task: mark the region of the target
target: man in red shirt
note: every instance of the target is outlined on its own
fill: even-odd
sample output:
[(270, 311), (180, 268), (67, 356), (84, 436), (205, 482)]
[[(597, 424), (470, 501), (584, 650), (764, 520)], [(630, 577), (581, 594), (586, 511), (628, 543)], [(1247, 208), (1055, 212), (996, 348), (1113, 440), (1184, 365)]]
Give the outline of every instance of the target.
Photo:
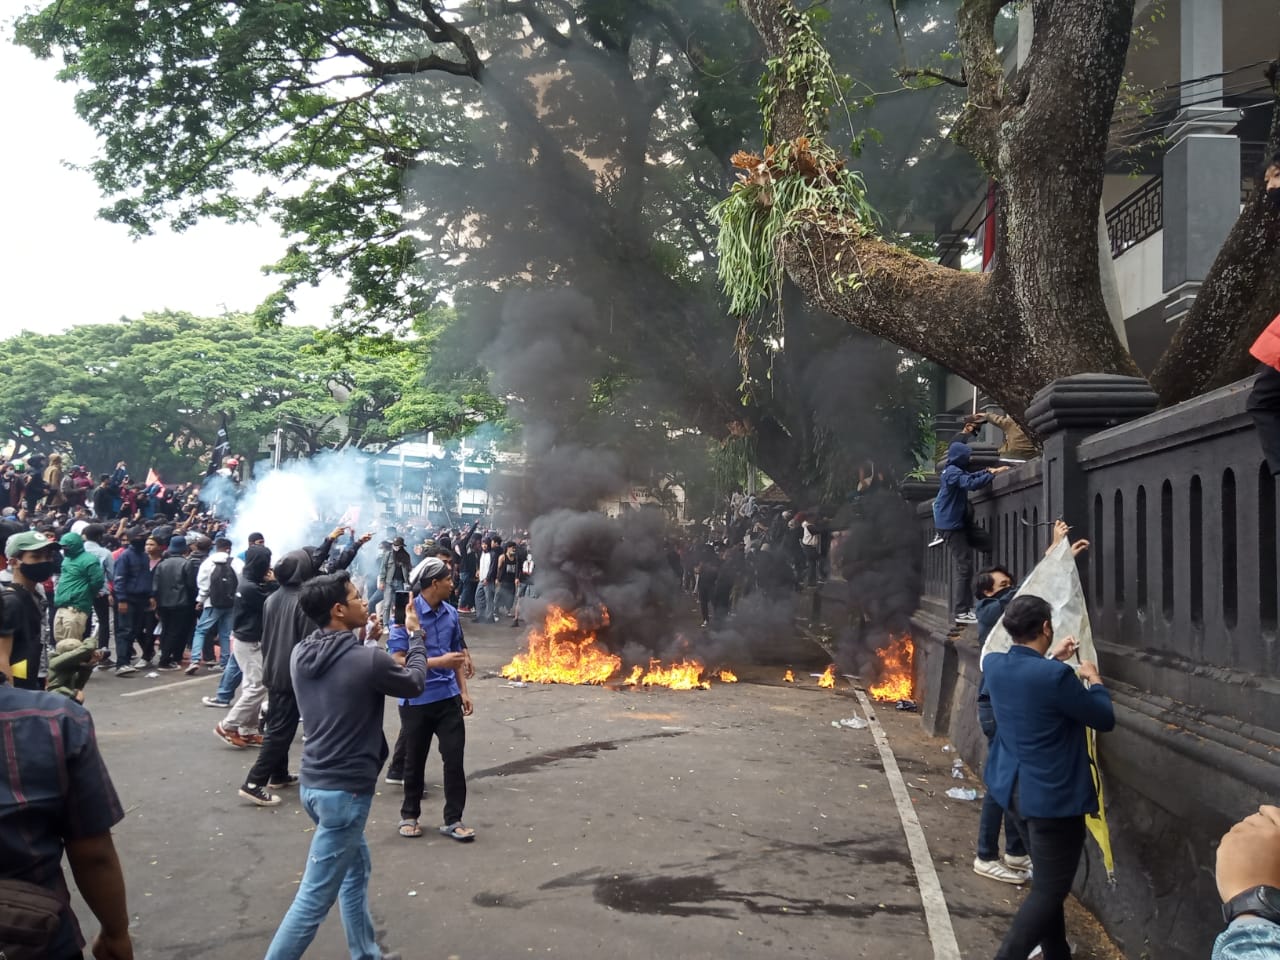
[[(1249, 353), (1261, 363), (1259, 374), (1248, 399), (1247, 408), (1253, 418), (1261, 447), (1273, 476), (1280, 475), (1280, 315), (1277, 315), (1254, 343)], [(1264, 174), (1264, 189), (1274, 212), (1280, 212), (1280, 153), (1272, 158)]]

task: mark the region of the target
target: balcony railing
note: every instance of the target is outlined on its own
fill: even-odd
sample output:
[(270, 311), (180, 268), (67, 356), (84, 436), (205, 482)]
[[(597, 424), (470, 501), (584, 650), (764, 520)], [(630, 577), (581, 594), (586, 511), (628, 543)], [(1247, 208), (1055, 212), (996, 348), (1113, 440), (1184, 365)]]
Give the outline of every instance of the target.
[[(1163, 190), (1161, 177), (1154, 177), (1122, 200), (1105, 214), (1113, 259), (1121, 255), (1135, 245), (1159, 232), (1163, 225)], [(1257, 171), (1266, 160), (1266, 143), (1241, 141), (1241, 205), (1247, 204), (1254, 190)]]
[(1163, 226), (1163, 199), (1162, 178), (1155, 177), (1126, 197), (1106, 214), (1106, 220), (1113, 260), (1135, 245), (1159, 232)]

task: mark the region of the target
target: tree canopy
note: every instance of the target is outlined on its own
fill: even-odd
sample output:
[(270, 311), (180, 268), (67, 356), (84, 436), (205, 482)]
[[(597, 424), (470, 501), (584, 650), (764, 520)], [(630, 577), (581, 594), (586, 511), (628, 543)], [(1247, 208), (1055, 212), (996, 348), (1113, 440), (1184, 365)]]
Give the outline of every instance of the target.
[(481, 421), (501, 416), (502, 405), (487, 393), (483, 383), (459, 379), (447, 385), (429, 385), (422, 375), (431, 337), (425, 336), (355, 349), (312, 327), (290, 326), (264, 332), (250, 317), (234, 315), (206, 319), (168, 311), (114, 324), (83, 325), (53, 336), (25, 333), (5, 342), (6, 369), (0, 376), (0, 421), (7, 425), (17, 456), (32, 450), (58, 450), (101, 470), (124, 458), (136, 469), (155, 466), (167, 480), (194, 475), (211, 454), (224, 416), (234, 452), (254, 457), (279, 427), (283, 430), (287, 452), (309, 456), (327, 447), (380, 445), (412, 432), (435, 430), (445, 437), (463, 435)]
[[(746, 430), (763, 468), (799, 499), (848, 487), (847, 461), (874, 454), (882, 463), (909, 467), (922, 437), (916, 416), (906, 434), (892, 415), (853, 431), (855, 450), (810, 443), (819, 404), (842, 395), (848, 408), (871, 413), (883, 409), (854, 379), (805, 377), (814, 356), (801, 354), (781, 363), (789, 341), (741, 343), (713, 279), (718, 254), (708, 211), (731, 179), (730, 156), (756, 129), (761, 46), (741, 13), (715, 0), (605, 0), (437, 3), (278, 3), (265, 0), (139, 8), (122, 0), (61, 0), (18, 19), (17, 39), (40, 56), (61, 56), (64, 77), (81, 85), (76, 108), (102, 137), (102, 154), (89, 167), (110, 200), (103, 216), (143, 232), (167, 222), (180, 229), (203, 217), (277, 219), (291, 240), (275, 267), (282, 291), (262, 306), (260, 319), (279, 320), (295, 287), (338, 272), (349, 284), (338, 314), (345, 330), (408, 326), (439, 297), (470, 304), (467, 325), (483, 331), (492, 323), (478, 312), (504, 290), (538, 284), (571, 285), (589, 295), (608, 321), (609, 349), (621, 375), (663, 387), (649, 394), (646, 418), (722, 440)], [(841, 65), (860, 67), (849, 96), (871, 111), (877, 85), (900, 58), (899, 42), (940, 52), (955, 45), (940, 0), (904, 2), (896, 25), (889, 5), (867, 0), (852, 18), (832, 18), (827, 33)], [(953, 176), (931, 180), (959, 190), (978, 168), (957, 169), (944, 136), (948, 91), (937, 87), (867, 120), (905, 128), (890, 149), (853, 130), (850, 147), (866, 150), (868, 178), (884, 185), (887, 217), (897, 224), (911, 211), (905, 169), (927, 173), (934, 158), (947, 156)], [(832, 324), (827, 335), (904, 381), (899, 396), (919, 393), (918, 366), (844, 324)]]

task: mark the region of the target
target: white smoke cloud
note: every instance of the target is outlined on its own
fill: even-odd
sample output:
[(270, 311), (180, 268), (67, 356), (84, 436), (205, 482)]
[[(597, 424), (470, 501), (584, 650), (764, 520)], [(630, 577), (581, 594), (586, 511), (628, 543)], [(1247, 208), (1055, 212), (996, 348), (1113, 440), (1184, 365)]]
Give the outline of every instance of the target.
[(296, 548), (313, 545), (338, 523), (355, 528), (357, 535), (367, 531), (377, 532), (374, 519), (378, 516), (369, 456), (356, 450), (324, 451), (314, 459), (286, 461), (279, 470), (269, 470), (253, 480), (236, 509), (236, 515), (230, 526), (230, 536), (237, 550), (245, 547), (249, 533), (260, 532), (276, 558)]

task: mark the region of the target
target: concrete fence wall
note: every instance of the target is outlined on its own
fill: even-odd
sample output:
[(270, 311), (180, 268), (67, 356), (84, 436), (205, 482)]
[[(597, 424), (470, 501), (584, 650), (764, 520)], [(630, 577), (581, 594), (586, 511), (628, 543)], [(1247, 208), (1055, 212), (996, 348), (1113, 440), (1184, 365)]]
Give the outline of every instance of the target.
[[(1280, 645), (1277, 641), (1280, 562), (1276, 483), (1264, 465), (1245, 406), (1250, 380), (1135, 420), (1134, 386), (1114, 389), (1123, 378), (1081, 377), (1047, 387), (1032, 425), (1045, 437), (1045, 455), (1003, 475), (973, 500), (977, 519), (994, 537), (993, 557), (978, 557), (978, 567), (999, 562), (1020, 578), (1040, 559), (1049, 539), (1048, 520), (1061, 516), (1094, 545), (1079, 561), (1102, 671), (1116, 703), (1118, 729), (1102, 738), (1100, 750), (1117, 868), (1115, 885), (1109, 885), (1092, 843), (1076, 889), (1130, 956), (1202, 960), (1221, 926), (1213, 874), (1215, 842), (1235, 820), (1280, 797)], [(933, 534), (930, 504), (919, 504), (921, 550), (925, 553), (925, 591), (916, 620), (920, 638), (924, 720), (933, 732), (950, 736), (970, 764), (980, 770), (987, 746), (976, 726), (977, 640), (973, 629), (952, 637), (947, 607), (951, 570), (945, 547), (928, 547)]]

